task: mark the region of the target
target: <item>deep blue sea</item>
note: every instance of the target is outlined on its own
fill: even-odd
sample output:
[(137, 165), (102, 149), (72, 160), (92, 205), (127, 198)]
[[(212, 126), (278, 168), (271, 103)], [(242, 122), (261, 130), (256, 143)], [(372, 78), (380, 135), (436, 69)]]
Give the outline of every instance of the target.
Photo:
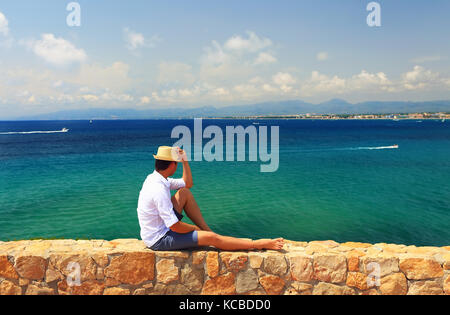
[[(210, 227), (219, 234), (250, 238), (282, 237), (300, 241), (323, 240), (397, 243), (418, 246), (428, 245), (439, 246), (450, 245), (450, 122), (432, 121), (389, 121), (264, 120), (253, 126), (280, 126), (280, 163), (278, 171), (273, 173), (260, 173), (261, 162), (191, 162), (195, 185), (192, 190)], [(152, 156), (160, 145), (172, 145), (177, 139), (171, 139), (172, 128), (178, 125), (193, 126), (193, 120), (142, 120), (136, 121), (57, 121), (21, 122), (0, 122), (0, 240), (39, 238), (67, 238), (98, 239), (139, 238), (139, 228), (136, 210), (139, 191), (147, 175), (153, 171), (154, 161)], [(254, 122), (249, 120), (203, 120), (204, 127), (213, 124), (221, 127), (225, 134), (225, 126), (250, 126)], [(68, 128), (68, 133), (22, 133), (33, 131), (55, 131)], [(386, 148), (397, 144), (399, 149)], [(181, 166), (176, 175), (181, 176)]]

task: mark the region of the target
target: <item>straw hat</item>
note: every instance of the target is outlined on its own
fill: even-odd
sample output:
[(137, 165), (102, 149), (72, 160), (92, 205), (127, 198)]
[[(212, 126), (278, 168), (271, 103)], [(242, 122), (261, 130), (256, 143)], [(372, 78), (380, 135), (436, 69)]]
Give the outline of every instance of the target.
[(153, 155), (156, 160), (170, 161), (175, 162), (180, 162), (182, 161), (178, 153), (178, 148), (174, 147), (162, 146), (158, 148), (158, 151), (156, 155)]

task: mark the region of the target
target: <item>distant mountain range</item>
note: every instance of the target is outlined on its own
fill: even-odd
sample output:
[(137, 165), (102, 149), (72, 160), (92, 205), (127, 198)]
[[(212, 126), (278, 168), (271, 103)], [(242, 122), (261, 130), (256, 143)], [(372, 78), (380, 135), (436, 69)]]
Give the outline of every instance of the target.
[(450, 112), (450, 101), (404, 102), (399, 101), (395, 102), (380, 102), (374, 101), (352, 104), (340, 99), (334, 99), (327, 102), (316, 104), (309, 103), (298, 100), (274, 102), (268, 102), (250, 105), (219, 107), (208, 106), (197, 108), (179, 108), (157, 109), (140, 110), (130, 109), (102, 109), (70, 110), (60, 111), (53, 113), (30, 116), (19, 117), (14, 120), (74, 120), (105, 119), (147, 119), (215, 117), (274, 115), (321, 114), (379, 114), (402, 113), (431, 112)]

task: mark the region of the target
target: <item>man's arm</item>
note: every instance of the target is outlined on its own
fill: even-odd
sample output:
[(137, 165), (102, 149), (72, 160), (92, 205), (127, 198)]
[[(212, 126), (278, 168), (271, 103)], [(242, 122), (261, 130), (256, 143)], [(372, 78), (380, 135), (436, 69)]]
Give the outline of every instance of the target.
[(170, 227), (170, 231), (171, 230), (174, 232), (181, 234), (185, 234), (189, 233), (193, 231), (198, 231), (202, 230), (198, 227), (194, 225), (188, 224), (181, 221), (178, 222)]
[(190, 189), (194, 185), (191, 171), (190, 166), (187, 160), (187, 156), (184, 150), (180, 149), (180, 151), (179, 152), (183, 162), (183, 177), (182, 177), (186, 185), (186, 188)]

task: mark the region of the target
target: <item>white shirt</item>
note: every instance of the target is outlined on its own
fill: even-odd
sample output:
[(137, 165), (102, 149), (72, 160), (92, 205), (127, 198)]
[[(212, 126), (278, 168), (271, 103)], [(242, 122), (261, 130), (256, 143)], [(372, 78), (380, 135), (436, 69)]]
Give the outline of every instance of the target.
[(137, 211), (141, 232), (141, 238), (149, 248), (152, 246), (169, 231), (170, 227), (179, 221), (173, 210), (173, 205), (171, 199), (171, 190), (177, 190), (186, 186), (186, 185), (183, 179), (175, 179), (169, 178), (166, 180), (159, 172), (155, 171), (147, 177), (140, 192)]

